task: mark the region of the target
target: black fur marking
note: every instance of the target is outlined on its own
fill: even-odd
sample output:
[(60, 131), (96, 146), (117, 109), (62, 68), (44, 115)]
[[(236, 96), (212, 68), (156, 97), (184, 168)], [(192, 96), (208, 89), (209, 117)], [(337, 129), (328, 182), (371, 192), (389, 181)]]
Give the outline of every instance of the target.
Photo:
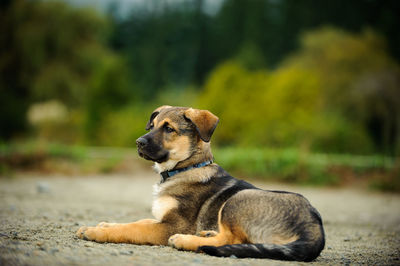
[(298, 194), (296, 193), (287, 191), (273, 190), (267, 190), (267, 191), (275, 193), (288, 194)]
[[(202, 220), (202, 226), (208, 230), (214, 229), (217, 224), (218, 220), (218, 211), (223, 204), (231, 197), (237, 193), (243, 190), (248, 189), (256, 189), (254, 186), (242, 180), (238, 180), (231, 176), (220, 167), (219, 168), (215, 178), (210, 179), (208, 183), (214, 183), (212, 187), (218, 187), (211, 195), (216, 195), (212, 200), (210, 204), (207, 208), (208, 210), (205, 215), (206, 219)], [(234, 181), (233, 185), (228, 185), (233, 179)]]
[(141, 137), (147, 140), (147, 144), (146, 145), (142, 147), (138, 147), (138, 151), (139, 155), (148, 160), (154, 161), (160, 163), (167, 161), (169, 157), (169, 153), (166, 149), (165, 151), (160, 144), (161, 143), (162, 131), (161, 129), (155, 129)]
[(239, 258), (265, 258), (282, 260), (301, 261), (312, 261), (319, 255), (320, 251), (316, 252), (310, 252), (308, 249), (308, 245), (302, 241), (296, 241), (285, 245), (263, 244), (243, 244), (227, 245), (218, 247), (210, 246), (201, 246), (197, 250), (213, 256), (224, 257), (229, 257), (233, 255)]
[[(191, 224), (198, 223), (202, 225), (203, 230), (217, 230), (218, 216), (218, 211), (226, 200), (238, 192), (242, 190), (251, 188), (254, 189), (254, 186), (244, 181), (235, 179), (225, 172), (219, 165), (215, 176), (206, 182), (200, 182), (188, 185), (186, 193), (171, 195), (177, 199), (180, 203), (177, 211), (179, 215), (184, 216), (187, 221)], [(200, 211), (205, 211), (202, 217), (199, 217)], [(194, 210), (192, 202), (197, 202), (196, 207)], [(211, 199), (209, 206), (205, 203)], [(195, 193), (192, 191), (198, 191)], [(203, 210), (202, 208), (207, 208)]]
[(159, 113), (160, 112), (153, 112), (151, 115), (151, 116), (148, 123), (147, 124), (145, 129), (148, 130), (152, 129), (151, 128), (151, 124), (154, 119)]

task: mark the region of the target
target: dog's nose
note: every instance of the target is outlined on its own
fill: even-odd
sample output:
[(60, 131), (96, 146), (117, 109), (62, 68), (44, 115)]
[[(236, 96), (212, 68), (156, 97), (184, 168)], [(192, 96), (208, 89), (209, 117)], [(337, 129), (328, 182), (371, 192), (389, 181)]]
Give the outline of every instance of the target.
[(148, 143), (147, 139), (146, 139), (142, 137), (141, 137), (137, 139), (136, 142), (137, 146), (140, 148), (142, 148), (148, 144)]

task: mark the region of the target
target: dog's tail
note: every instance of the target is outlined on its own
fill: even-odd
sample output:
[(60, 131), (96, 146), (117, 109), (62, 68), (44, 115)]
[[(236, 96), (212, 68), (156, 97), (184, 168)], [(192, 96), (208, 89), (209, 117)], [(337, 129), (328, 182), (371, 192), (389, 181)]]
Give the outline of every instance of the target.
[(198, 250), (213, 256), (224, 257), (234, 256), (238, 258), (265, 258), (281, 260), (300, 261), (311, 261), (318, 257), (324, 246), (324, 241), (317, 245), (310, 246), (310, 242), (303, 241), (299, 239), (299, 240), (284, 245), (268, 244), (238, 244), (221, 246), (217, 247), (213, 246), (200, 246)]

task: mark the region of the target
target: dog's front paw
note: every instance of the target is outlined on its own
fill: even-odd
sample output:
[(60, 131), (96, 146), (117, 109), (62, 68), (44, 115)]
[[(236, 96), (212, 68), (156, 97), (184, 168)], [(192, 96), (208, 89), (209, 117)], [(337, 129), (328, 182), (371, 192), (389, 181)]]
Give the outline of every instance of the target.
[(83, 226), (77, 231), (76, 236), (81, 239), (99, 242), (106, 242), (107, 240), (107, 235), (105, 231), (104, 231), (102, 227), (89, 227)]

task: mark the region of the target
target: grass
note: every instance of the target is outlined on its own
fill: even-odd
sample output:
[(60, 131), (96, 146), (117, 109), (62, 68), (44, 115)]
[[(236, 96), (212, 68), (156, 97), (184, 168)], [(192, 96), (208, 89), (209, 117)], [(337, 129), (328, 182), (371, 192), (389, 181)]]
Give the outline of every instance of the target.
[(33, 141), (19, 142), (0, 145), (0, 175), (9, 175), (16, 171), (22, 171), (57, 172), (65, 174), (86, 174), (109, 173), (119, 171), (126, 160), (132, 160), (136, 155), (136, 149), (120, 148), (96, 147), (79, 146)]
[(294, 149), (270, 149), (229, 147), (214, 149), (214, 154), (216, 161), (225, 168), (240, 175), (253, 176), (265, 179), (276, 180), (293, 183), (319, 185), (339, 185), (347, 182), (366, 181), (376, 188), (386, 190), (392, 187), (391, 190), (400, 191), (399, 177), (395, 159), (381, 155), (364, 156), (344, 154), (333, 154), (307, 153)]
[[(214, 148), (213, 152), (217, 163), (236, 176), (250, 177), (290, 183), (325, 186), (351, 185), (363, 183), (374, 189), (386, 191), (400, 191), (399, 160), (394, 158), (381, 155), (362, 156), (346, 154), (336, 154), (308, 153), (295, 149), (278, 149), (230, 147), (226, 148)], [(134, 171), (141, 163), (134, 148), (123, 148), (72, 146), (61, 144), (32, 141), (0, 144), (0, 175), (6, 175), (17, 171), (24, 170), (71, 174), (77, 174), (110, 173), (122, 170), (128, 171)]]

